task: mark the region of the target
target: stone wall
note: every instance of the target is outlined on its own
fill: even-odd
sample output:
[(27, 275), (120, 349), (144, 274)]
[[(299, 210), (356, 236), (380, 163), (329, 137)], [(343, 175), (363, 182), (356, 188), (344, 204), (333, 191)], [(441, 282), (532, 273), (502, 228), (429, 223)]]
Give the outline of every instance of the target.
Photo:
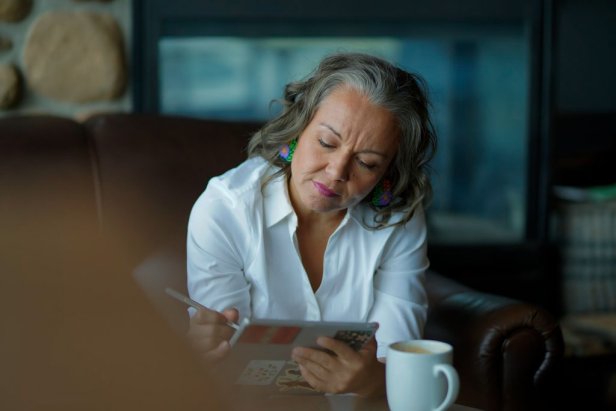
[(0, 0), (0, 116), (45, 113), (82, 119), (93, 113), (115, 111), (130, 111), (132, 107), (129, 73), (131, 41), (131, 0)]

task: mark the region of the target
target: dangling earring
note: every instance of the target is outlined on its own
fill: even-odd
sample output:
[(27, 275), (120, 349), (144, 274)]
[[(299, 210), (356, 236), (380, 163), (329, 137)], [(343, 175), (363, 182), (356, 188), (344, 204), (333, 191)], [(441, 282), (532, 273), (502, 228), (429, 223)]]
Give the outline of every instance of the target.
[(297, 139), (293, 139), (289, 144), (284, 144), (279, 150), (278, 156), (284, 161), (288, 163), (291, 163), (297, 144)]
[(392, 184), (390, 180), (385, 178), (374, 187), (371, 194), (371, 204), (377, 207), (384, 207), (390, 204), (393, 199), (393, 194), (391, 190), (392, 188)]

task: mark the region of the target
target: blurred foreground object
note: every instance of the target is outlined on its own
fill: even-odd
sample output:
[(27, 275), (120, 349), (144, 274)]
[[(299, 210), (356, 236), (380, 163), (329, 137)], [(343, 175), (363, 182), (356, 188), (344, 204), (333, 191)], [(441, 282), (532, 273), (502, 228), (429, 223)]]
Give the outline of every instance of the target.
[[(75, 175), (79, 162), (60, 161), (69, 152), (51, 144), (46, 148), (54, 148), (45, 153), (45, 143), (0, 163), (0, 365), (0, 410), (173, 410), (225, 410), (226, 406), (219, 401), (218, 390), (208, 379), (182, 339), (165, 323), (132, 280), (117, 250), (101, 236), (90, 206), (80, 191), (85, 180)], [(3, 154), (14, 155), (31, 141), (25, 136), (21, 144), (9, 144), (4, 139)]]

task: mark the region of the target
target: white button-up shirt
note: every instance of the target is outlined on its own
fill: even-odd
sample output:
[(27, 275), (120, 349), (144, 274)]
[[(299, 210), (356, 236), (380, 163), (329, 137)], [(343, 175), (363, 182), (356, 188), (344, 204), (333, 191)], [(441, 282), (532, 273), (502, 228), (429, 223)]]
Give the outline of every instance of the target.
[(380, 326), (376, 335), (378, 346), (377, 356), (384, 357), (389, 343), (421, 337), (427, 313), (427, 299), (423, 282), (429, 264), (426, 254), (426, 228), (423, 210), (419, 208), (407, 224), (376, 230), (372, 230), (374, 211), (362, 204), (349, 208), (344, 218), (329, 239), (325, 250), (322, 282), (314, 293), (302, 263), (296, 235), (297, 217), (291, 205), (285, 177), (276, 177), (263, 187), (263, 179), (277, 170), (260, 157), (254, 157), (222, 175), (211, 179), (206, 189), (196, 202), (190, 216), (187, 241), (188, 265), (188, 292), (193, 299), (215, 310), (237, 307), (240, 317), (321, 321), (377, 321)]

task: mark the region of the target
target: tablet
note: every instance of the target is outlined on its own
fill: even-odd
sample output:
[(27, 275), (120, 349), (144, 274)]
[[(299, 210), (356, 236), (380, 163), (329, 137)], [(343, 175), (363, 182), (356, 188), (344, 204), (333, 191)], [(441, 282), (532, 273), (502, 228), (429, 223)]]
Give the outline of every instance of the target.
[(250, 320), (244, 319), (230, 341), (232, 348), (223, 368), (229, 382), (240, 385), (245, 389), (252, 389), (274, 393), (314, 392), (303, 378), (296, 363), (291, 358), (291, 350), (297, 346), (307, 347), (325, 350), (316, 344), (316, 339), (320, 336), (328, 336), (346, 343), (353, 349), (358, 350), (372, 337), (378, 327), (377, 323), (361, 322), (335, 322), (272, 320)]

